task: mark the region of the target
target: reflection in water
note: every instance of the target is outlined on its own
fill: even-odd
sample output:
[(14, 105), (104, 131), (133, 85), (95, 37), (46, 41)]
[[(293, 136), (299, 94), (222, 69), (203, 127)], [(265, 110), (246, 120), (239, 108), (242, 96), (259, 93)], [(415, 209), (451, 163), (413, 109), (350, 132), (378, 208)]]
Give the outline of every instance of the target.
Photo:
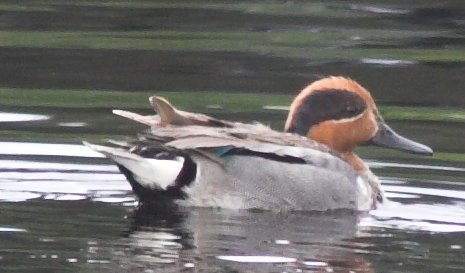
[(407, 9), (394, 8), (390, 8), (378, 6), (352, 4), (348, 6), (351, 7), (349, 8), (355, 10), (366, 11), (371, 13), (382, 14), (408, 14), (410, 11)]
[[(40, 156), (35, 160), (22, 160), (6, 159), (0, 160), (0, 200), (11, 202), (25, 201), (38, 198), (57, 200), (74, 200), (91, 199), (97, 201), (113, 203), (133, 204), (135, 200), (130, 193), (130, 187), (115, 165), (92, 164), (92, 159), (97, 159), (102, 156), (81, 145), (16, 142), (0, 142), (0, 154), (7, 156)], [(87, 158), (85, 165), (74, 162), (80, 158)]]
[(60, 122), (56, 124), (59, 126), (64, 127), (84, 127), (88, 125), (86, 122)]
[(348, 240), (356, 236), (358, 215), (350, 212), (342, 212), (326, 214), (312, 213), (279, 214), (268, 212), (233, 211), (208, 209), (193, 209), (189, 210), (175, 209), (170, 210), (147, 208), (139, 208), (134, 217), (134, 225), (127, 238), (122, 241), (122, 247), (117, 249), (118, 257), (124, 265), (123, 271), (134, 272), (144, 272), (144, 269), (157, 268), (162, 272), (178, 272), (183, 269), (193, 267), (202, 272), (224, 272), (224, 269), (243, 272), (274, 272), (274, 270), (293, 272), (297, 270), (317, 270), (338, 272), (343, 268), (360, 272), (371, 272), (370, 263), (356, 253)]
[(34, 121), (48, 120), (50, 117), (45, 115), (31, 114), (19, 113), (14, 113), (0, 112), (0, 123), (5, 122), (19, 122)]
[[(282, 257), (276, 256), (217, 256), (216, 258), (220, 259), (221, 260), (238, 262), (243, 263), (293, 263), (297, 261), (297, 259), (293, 258)], [(325, 264), (327, 263), (323, 263), (321, 264)]]
[(424, 165), (412, 164), (408, 164), (402, 163), (404, 164), (389, 162), (369, 162), (370, 169), (371, 168), (399, 168), (414, 169), (435, 170), (454, 171), (461, 172), (465, 172), (465, 168), (458, 167), (442, 166)]
[(425, 231), (434, 232), (465, 232), (465, 203), (450, 205), (413, 204), (404, 204), (389, 202), (388, 204), (369, 213), (374, 218), (366, 217), (360, 226), (393, 228), (403, 230)]
[(416, 63), (414, 62), (405, 60), (401, 60), (383, 59), (378, 59), (362, 58), (361, 61), (361, 63), (366, 64), (375, 64), (387, 66), (398, 66), (411, 65)]
[(102, 203), (84, 200), (77, 201), (32, 200), (32, 201), (16, 203), (1, 202), (0, 207), (2, 215), (0, 219), (0, 272), (56, 272), (76, 272), (80, 268), (86, 268), (82, 272), (97, 272), (102, 264), (108, 264), (112, 258), (111, 248), (113, 239), (120, 236), (120, 232), (127, 225), (123, 217), (125, 212), (125, 208), (112, 207)]
[(0, 154), (5, 155), (33, 155), (56, 156), (64, 156), (87, 157), (103, 157), (102, 155), (95, 152), (89, 149), (82, 145), (70, 144), (60, 144), (52, 143), (54, 144), (43, 143), (21, 142), (0, 142)]
[[(465, 229), (465, 223), (451, 222), (453, 215), (439, 219), (428, 218), (431, 222), (421, 220), (417, 217), (398, 219), (392, 214), (407, 211), (439, 216), (440, 210), (434, 211), (434, 206), (414, 206), (398, 204), (391, 206), (392, 211), (382, 208), (369, 215), (360, 214), (344, 211), (328, 213), (282, 213), (204, 209), (159, 208), (143, 207), (135, 211), (132, 227), (127, 236), (120, 241), (115, 249), (115, 257), (122, 266), (119, 272), (144, 272), (148, 269), (155, 268), (161, 272), (179, 272), (193, 267), (198, 272), (304, 272), (309, 270), (317, 272), (391, 272), (391, 270), (405, 270), (404, 263), (416, 255), (419, 265), (430, 259), (428, 255), (435, 252), (461, 251), (463, 245), (455, 241)], [(451, 232), (451, 236), (431, 237), (429, 241), (424, 241), (423, 236), (430, 236), (431, 232)], [(377, 260), (378, 255), (382, 255), (385, 262), (376, 262), (385, 270), (377, 271), (372, 261)], [(460, 257), (450, 261), (450, 268), (454, 272), (454, 264), (460, 263)], [(399, 230), (412, 230), (405, 234), (399, 237)], [(409, 253), (404, 256), (398, 253)], [(452, 207), (440, 209), (454, 209)]]
[(0, 232), (26, 232), (28, 231), (24, 229), (14, 228), (8, 227), (10, 228), (4, 227), (0, 227)]
[(130, 188), (128, 184), (115, 166), (101, 165), (60, 163), (25, 161), (0, 160), (1, 167), (0, 190), (0, 200), (13, 202), (24, 201), (32, 199), (39, 198), (58, 200), (77, 200), (90, 198), (97, 201), (116, 203), (130, 202), (134, 202), (134, 198), (128, 195)]

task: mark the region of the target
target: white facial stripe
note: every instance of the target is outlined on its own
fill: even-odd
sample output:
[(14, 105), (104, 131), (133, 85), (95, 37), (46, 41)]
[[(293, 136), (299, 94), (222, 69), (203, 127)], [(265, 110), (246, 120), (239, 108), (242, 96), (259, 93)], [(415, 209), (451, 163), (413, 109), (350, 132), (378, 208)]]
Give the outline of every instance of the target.
[(331, 120), (331, 122), (338, 123), (342, 123), (355, 121), (355, 120), (359, 119), (366, 113), (367, 109), (365, 110), (358, 115), (353, 117), (340, 119), (336, 120)]

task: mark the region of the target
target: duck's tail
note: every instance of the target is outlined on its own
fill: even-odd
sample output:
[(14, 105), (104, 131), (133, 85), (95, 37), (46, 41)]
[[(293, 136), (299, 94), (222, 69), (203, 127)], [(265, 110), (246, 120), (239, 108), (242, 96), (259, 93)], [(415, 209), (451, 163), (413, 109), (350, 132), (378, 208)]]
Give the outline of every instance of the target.
[(84, 141), (83, 144), (95, 151), (101, 153), (115, 162), (130, 183), (135, 193), (140, 197), (146, 196), (151, 192), (162, 192), (179, 190), (189, 182), (190, 177), (186, 177), (186, 172), (195, 172), (195, 163), (191, 162), (184, 157), (160, 148), (146, 148), (138, 149), (138, 147), (128, 145), (126, 146), (122, 145), (114, 147), (92, 144)]

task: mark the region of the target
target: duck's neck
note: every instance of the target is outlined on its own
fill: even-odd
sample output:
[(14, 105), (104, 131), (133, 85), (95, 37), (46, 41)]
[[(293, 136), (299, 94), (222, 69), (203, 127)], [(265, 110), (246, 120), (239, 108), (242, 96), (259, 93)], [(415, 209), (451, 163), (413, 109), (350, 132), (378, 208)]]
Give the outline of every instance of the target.
[(363, 177), (364, 177), (368, 184), (371, 188), (371, 192), (373, 200), (378, 200), (376, 201), (382, 202), (384, 198), (383, 192), (382, 192), (378, 178), (373, 174), (365, 162), (353, 152), (342, 153), (343, 158)]
[(367, 170), (369, 170), (368, 166), (365, 164), (363, 160), (354, 153), (352, 152), (344, 152), (346, 153), (342, 153), (342, 155), (344, 158), (356, 171), (361, 173)]

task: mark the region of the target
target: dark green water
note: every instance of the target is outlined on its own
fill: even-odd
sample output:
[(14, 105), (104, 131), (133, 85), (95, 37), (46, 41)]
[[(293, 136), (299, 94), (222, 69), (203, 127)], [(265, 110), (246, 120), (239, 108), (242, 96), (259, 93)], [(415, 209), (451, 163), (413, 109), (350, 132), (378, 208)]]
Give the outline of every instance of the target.
[[(232, 1), (3, 1), (0, 7), (0, 272), (365, 272), (463, 272), (465, 268), (465, 90), (465, 7), (461, 1)], [(151, 113), (147, 99), (152, 94), (162, 94), (185, 110), (207, 113), (216, 117), (245, 121), (257, 120), (281, 130), (286, 116), (284, 109), (300, 89), (312, 81), (326, 75), (345, 75), (357, 80), (371, 91), (388, 123), (400, 133), (432, 147), (436, 151), (432, 158), (418, 157), (378, 148), (364, 147), (358, 151), (381, 179), (390, 203), (367, 214), (342, 212), (325, 214), (252, 212), (203, 209), (145, 211), (138, 209), (128, 184), (111, 163), (80, 144), (81, 140), (94, 140), (132, 135), (143, 127), (112, 115), (110, 109), (121, 108), (144, 113)]]

